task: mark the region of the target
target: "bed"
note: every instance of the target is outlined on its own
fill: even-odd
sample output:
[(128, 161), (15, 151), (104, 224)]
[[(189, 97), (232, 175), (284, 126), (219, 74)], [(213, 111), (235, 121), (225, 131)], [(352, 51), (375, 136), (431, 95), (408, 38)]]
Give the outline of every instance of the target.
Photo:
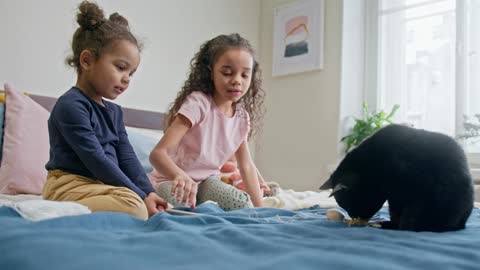
[[(326, 214), (328, 209), (336, 206), (327, 193), (316, 192), (304, 193), (285, 191), (274, 198), (266, 198), (265, 203), (270, 207), (224, 212), (213, 201), (202, 204), (192, 211), (197, 215), (159, 213), (145, 222), (123, 213), (105, 212), (92, 213), (78, 204), (65, 202), (47, 202), (34, 192), (27, 194), (0, 194), (0, 269), (59, 269), (292, 269), (480, 269), (480, 212), (478, 208), (474, 208), (465, 230), (443, 233), (390, 231), (367, 227), (352, 227), (342, 222), (328, 221)], [(162, 130), (163, 114), (133, 109), (124, 109), (126, 125), (136, 127), (129, 130), (129, 137), (141, 162), (148, 151), (150, 139), (153, 143), (155, 138), (137, 129)], [(53, 105), (56, 99), (33, 95), (20, 97), (27, 105), (38, 104), (49, 110)], [(13, 116), (26, 119), (8, 111), (11, 100), (7, 97), (4, 137), (4, 149), (8, 149), (10, 128)], [(375, 220), (388, 220), (388, 208), (384, 208), (375, 216)], [(8, 161), (10, 152), (3, 151), (0, 181), (4, 181), (2, 168)], [(146, 171), (151, 169), (148, 163), (142, 163)], [(38, 109), (33, 118), (38, 122)], [(22, 120), (23, 125), (35, 125)], [(15, 162), (21, 162), (22, 158), (16, 157)], [(22, 139), (20, 145), (29, 144)], [(39, 155), (36, 150), (28, 154)], [(40, 127), (34, 129), (38, 135)], [(289, 197), (293, 201), (285, 204)], [(185, 208), (177, 209), (191, 211)]]

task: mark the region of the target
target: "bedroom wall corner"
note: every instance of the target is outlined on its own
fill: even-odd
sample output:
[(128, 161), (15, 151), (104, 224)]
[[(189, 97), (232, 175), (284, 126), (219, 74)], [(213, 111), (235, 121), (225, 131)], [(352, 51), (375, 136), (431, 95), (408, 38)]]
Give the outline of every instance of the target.
[(263, 76), (264, 88), (267, 94), (266, 101), (267, 112), (265, 116), (263, 131), (256, 141), (255, 162), (267, 181), (275, 181), (285, 188), (292, 188), (296, 190), (317, 190), (320, 185), (327, 177), (328, 166), (337, 161), (338, 129), (341, 65), (342, 11), (343, 1), (333, 0), (325, 0), (324, 59), (324, 66), (323, 70), (318, 70), (276, 77), (272, 77), (273, 19), (273, 12), (275, 7), (294, 2), (286, 0), (263, 0), (261, 12), (260, 43), (260, 63), (263, 70)]

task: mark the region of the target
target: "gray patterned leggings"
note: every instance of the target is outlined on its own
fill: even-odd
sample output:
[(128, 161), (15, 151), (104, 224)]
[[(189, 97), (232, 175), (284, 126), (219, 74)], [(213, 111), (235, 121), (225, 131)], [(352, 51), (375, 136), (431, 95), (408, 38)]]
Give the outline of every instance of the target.
[[(250, 197), (247, 193), (221, 181), (218, 177), (210, 177), (198, 184), (197, 201), (197, 205), (209, 200), (217, 202), (219, 207), (227, 211), (245, 208), (253, 208), (253, 204), (251, 201)], [(170, 195), (172, 181), (166, 181), (159, 184), (156, 193), (161, 197), (165, 199), (174, 206), (181, 206), (181, 203), (177, 202), (176, 197)]]

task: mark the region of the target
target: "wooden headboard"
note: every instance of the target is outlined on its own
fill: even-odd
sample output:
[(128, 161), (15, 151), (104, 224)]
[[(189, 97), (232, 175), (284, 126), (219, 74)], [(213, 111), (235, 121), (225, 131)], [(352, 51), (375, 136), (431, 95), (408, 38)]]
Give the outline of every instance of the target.
[[(144, 110), (128, 108), (122, 107), (124, 114), (124, 122), (126, 126), (139, 128), (143, 128), (155, 130), (164, 130), (164, 124), (165, 114), (163, 113)], [(39, 95), (29, 94), (27, 95), (50, 112), (51, 111), (56, 102), (57, 98)], [(0, 92), (4, 92), (1, 89)]]

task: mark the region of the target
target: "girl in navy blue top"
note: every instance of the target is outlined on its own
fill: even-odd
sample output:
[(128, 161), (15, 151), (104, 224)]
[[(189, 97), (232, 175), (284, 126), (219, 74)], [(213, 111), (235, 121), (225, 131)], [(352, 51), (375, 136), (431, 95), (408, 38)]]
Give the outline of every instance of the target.
[(93, 211), (109, 211), (124, 212), (145, 219), (159, 211), (166, 209), (167, 203), (155, 193), (153, 188), (137, 158), (130, 143), (124, 126), (122, 110), (119, 106), (103, 99), (114, 100), (128, 88), (130, 81), (140, 62), (140, 45), (129, 29), (127, 20), (115, 12), (107, 20), (101, 9), (95, 4), (84, 1), (79, 5), (77, 20), (80, 26), (74, 34), (72, 44), (73, 54), (66, 62), (77, 69), (77, 84), (59, 98), (50, 116), (48, 123), (50, 142), (50, 159), (45, 166), (49, 172), (43, 192), (44, 199), (63, 201), (74, 201), (87, 206)]

